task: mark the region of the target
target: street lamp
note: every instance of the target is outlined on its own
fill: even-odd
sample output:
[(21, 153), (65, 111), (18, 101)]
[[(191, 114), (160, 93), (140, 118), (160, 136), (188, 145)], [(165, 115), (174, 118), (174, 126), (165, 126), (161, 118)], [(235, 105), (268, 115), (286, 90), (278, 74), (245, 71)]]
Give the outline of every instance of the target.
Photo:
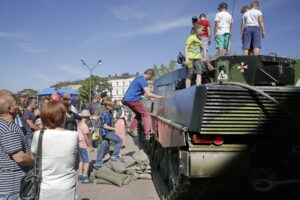
[(95, 68), (98, 64), (102, 64), (102, 60), (98, 60), (98, 61), (91, 69), (86, 62), (85, 62), (83, 58), (80, 59), (80, 60), (83, 65), (87, 67), (90, 73), (89, 88), (89, 102), (91, 102), (91, 81), (92, 73)]

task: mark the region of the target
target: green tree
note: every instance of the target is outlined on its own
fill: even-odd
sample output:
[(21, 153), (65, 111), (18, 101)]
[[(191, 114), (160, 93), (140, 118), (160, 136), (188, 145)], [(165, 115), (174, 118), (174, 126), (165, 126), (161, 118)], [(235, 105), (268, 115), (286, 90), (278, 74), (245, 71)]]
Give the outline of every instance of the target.
[(153, 80), (156, 80), (158, 78), (159, 70), (156, 64), (154, 64), (153, 68), (155, 76), (154, 75)]
[(176, 67), (176, 63), (178, 63), (174, 60), (171, 60), (168, 66), (168, 71), (170, 72), (174, 71)]
[(85, 79), (82, 85), (79, 89), (80, 94), (79, 98), (81, 102), (85, 104), (89, 102), (89, 97), (90, 79), (91, 81), (91, 97), (92, 99), (95, 95), (104, 91), (111, 90), (111, 84), (105, 79), (95, 75), (93, 75), (89, 78)]
[(16, 93), (17, 98), (18, 97), (21, 96), (24, 96), (26, 98), (31, 97), (35, 97), (37, 94), (37, 90), (32, 89), (28, 88), (26, 89), (24, 89)]
[(168, 63), (170, 64), (167, 66), (164, 64), (162, 62), (159, 68), (158, 67), (155, 63), (153, 66), (153, 68), (155, 75), (153, 79), (153, 81), (159, 78), (165, 74), (170, 72), (174, 71), (176, 67), (176, 63), (178, 63), (174, 60), (172, 60)]

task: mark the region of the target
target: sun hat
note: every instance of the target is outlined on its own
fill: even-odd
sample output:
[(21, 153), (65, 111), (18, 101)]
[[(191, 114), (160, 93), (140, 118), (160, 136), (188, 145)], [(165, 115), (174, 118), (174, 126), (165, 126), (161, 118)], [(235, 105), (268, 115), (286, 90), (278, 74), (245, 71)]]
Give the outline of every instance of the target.
[(83, 110), (81, 113), (81, 117), (91, 117), (91, 115), (89, 111), (87, 110)]

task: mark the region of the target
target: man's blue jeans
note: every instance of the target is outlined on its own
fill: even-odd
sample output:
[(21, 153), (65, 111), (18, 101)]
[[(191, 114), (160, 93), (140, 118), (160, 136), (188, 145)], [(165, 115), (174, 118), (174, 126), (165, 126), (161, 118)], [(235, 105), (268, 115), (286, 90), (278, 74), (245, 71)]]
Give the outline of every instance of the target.
[(0, 193), (0, 200), (21, 200), (19, 196), (19, 193), (15, 193), (15, 194), (1, 195)]
[(104, 136), (102, 136), (102, 139), (100, 144), (98, 148), (98, 153), (96, 163), (98, 163), (102, 162), (103, 159), (107, 148), (109, 147), (109, 142), (110, 140), (116, 143), (115, 144), (114, 150), (111, 156), (118, 156), (120, 152), (120, 150), (122, 146), (122, 139), (117, 135), (113, 132), (109, 132)]

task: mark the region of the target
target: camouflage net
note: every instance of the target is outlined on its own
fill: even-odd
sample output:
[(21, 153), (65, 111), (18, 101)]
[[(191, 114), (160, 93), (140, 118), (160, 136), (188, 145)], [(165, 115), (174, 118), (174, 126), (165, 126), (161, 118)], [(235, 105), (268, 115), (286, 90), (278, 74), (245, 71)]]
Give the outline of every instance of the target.
[(94, 180), (95, 183), (100, 184), (112, 184), (121, 187), (130, 183), (138, 179), (152, 179), (150, 162), (148, 157), (144, 151), (140, 150), (141, 151), (134, 152), (131, 157), (130, 155), (123, 156), (124, 162), (114, 162), (110, 161), (106, 162), (104, 166), (98, 169), (94, 169), (90, 174), (90, 178)]

